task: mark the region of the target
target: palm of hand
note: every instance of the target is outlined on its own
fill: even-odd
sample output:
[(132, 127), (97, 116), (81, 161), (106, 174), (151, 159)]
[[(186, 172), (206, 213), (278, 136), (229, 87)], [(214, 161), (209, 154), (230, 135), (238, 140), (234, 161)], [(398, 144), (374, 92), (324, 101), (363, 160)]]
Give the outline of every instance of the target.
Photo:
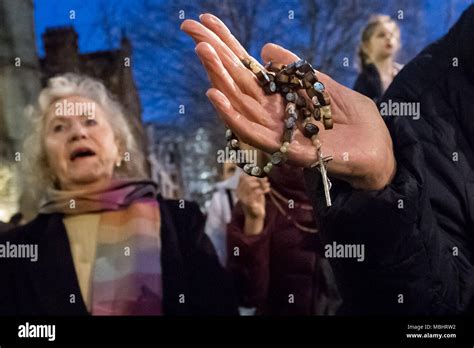
[[(214, 88), (210, 89), (207, 94), (222, 118), (241, 140), (268, 153), (272, 153), (280, 147), (285, 118), (283, 98), (278, 94), (266, 96), (253, 74), (240, 63), (240, 59), (249, 56), (223, 23), (211, 15), (204, 15), (200, 18), (204, 25), (193, 21), (184, 21), (182, 29), (192, 36), (198, 44), (196, 50), (207, 71)], [(329, 163), (328, 170), (331, 175), (346, 180), (355, 187), (369, 189), (377, 189), (386, 185), (394, 175), (395, 165), (390, 135), (373, 102), (367, 98), (339, 84), (326, 75), (317, 72), (319, 80), (324, 83), (331, 97), (331, 104), (334, 126), (333, 130), (327, 130), (319, 123), (320, 132), (318, 137), (322, 145), (323, 155), (332, 155), (334, 160)], [(317, 161), (316, 147), (297, 129), (287, 155), (290, 163), (299, 166), (308, 167)], [(288, 64), (300, 58), (278, 45), (268, 44), (262, 48), (262, 61)]]

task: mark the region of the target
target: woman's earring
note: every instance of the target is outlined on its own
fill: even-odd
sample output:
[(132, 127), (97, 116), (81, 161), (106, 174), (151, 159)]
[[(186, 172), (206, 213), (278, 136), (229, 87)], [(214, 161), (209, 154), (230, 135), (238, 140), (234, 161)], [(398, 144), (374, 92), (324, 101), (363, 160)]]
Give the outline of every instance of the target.
[(122, 161), (120, 158), (115, 164), (116, 167), (119, 168), (121, 167)]

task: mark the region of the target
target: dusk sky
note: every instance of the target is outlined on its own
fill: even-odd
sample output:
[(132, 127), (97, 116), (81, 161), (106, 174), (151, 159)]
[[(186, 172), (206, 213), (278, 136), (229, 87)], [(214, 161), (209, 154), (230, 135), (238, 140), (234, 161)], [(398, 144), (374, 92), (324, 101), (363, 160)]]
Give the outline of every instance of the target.
[[(128, 6), (136, 6), (141, 2), (137, 1), (77, 0), (60, 1), (54, 0), (35, 0), (35, 29), (37, 40), (37, 46), (40, 56), (44, 55), (41, 36), (47, 27), (72, 25), (79, 34), (79, 46), (81, 52), (89, 52), (114, 48), (118, 47), (119, 43), (116, 35), (115, 42), (109, 42), (108, 37), (105, 33), (102, 25), (100, 24), (102, 16), (102, 9), (110, 4), (115, 4), (112, 6), (122, 6), (122, 10), (126, 12)], [(426, 14), (427, 35), (426, 40), (427, 43), (440, 37), (457, 19), (464, 9), (474, 1), (470, 0), (422, 0)], [(165, 121), (167, 120), (155, 115), (151, 115), (145, 102), (143, 118), (146, 121), (154, 120)], [(73, 21), (69, 17), (69, 10), (75, 10), (76, 17)], [(143, 87), (139, 80), (137, 82), (139, 90)], [(445, 14), (448, 8), (451, 8), (450, 15)], [(169, 1), (171, 0), (157, 0), (158, 2)], [(192, 44), (191, 39), (188, 44)], [(131, 30), (129, 27), (125, 30)]]

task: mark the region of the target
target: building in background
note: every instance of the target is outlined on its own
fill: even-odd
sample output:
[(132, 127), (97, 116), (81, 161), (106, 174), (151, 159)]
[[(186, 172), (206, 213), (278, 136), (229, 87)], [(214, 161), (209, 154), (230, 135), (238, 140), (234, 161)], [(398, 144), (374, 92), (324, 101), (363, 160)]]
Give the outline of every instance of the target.
[(216, 166), (217, 153), (210, 139), (210, 129), (200, 127), (186, 136), (186, 140), (183, 144), (183, 176), (186, 187), (186, 198), (198, 203), (204, 212), (206, 209), (206, 203), (211, 199), (214, 189), (214, 185), (218, 178), (218, 170)]
[(0, 5), (0, 220), (6, 221), (15, 213), (20, 210), (21, 180), (21, 175), (18, 164), (21, 159), (21, 147), (24, 136), (28, 128), (26, 113), (26, 108), (34, 103), (40, 89), (41, 71), (36, 49), (33, 14), (33, 2), (29, 0), (1, 0)]
[(153, 123), (149, 123), (146, 127), (149, 145), (148, 153), (149, 153), (148, 159), (150, 166), (151, 178), (158, 183), (159, 191), (165, 198), (174, 199), (179, 199), (184, 198), (185, 194), (181, 168), (182, 164), (182, 145), (184, 137), (175, 133), (174, 128), (167, 126), (163, 126)]
[(161, 194), (167, 198), (192, 200), (198, 203), (204, 211), (206, 203), (210, 198), (214, 189), (214, 184), (217, 178), (216, 157), (209, 155), (213, 149), (207, 129), (199, 128), (186, 135), (181, 129), (171, 126), (151, 123), (146, 126), (149, 142), (149, 161), (151, 168), (152, 178), (158, 182)]

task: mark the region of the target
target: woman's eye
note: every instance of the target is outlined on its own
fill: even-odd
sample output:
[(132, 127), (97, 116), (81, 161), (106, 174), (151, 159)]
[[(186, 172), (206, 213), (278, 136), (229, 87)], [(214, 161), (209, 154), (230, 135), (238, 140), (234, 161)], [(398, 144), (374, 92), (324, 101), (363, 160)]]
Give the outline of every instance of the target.
[(97, 122), (93, 119), (87, 119), (85, 124), (88, 126), (92, 126), (97, 124)]
[(56, 132), (61, 132), (64, 128), (64, 126), (59, 124), (57, 126), (56, 124), (53, 128), (53, 132), (58, 133)]

